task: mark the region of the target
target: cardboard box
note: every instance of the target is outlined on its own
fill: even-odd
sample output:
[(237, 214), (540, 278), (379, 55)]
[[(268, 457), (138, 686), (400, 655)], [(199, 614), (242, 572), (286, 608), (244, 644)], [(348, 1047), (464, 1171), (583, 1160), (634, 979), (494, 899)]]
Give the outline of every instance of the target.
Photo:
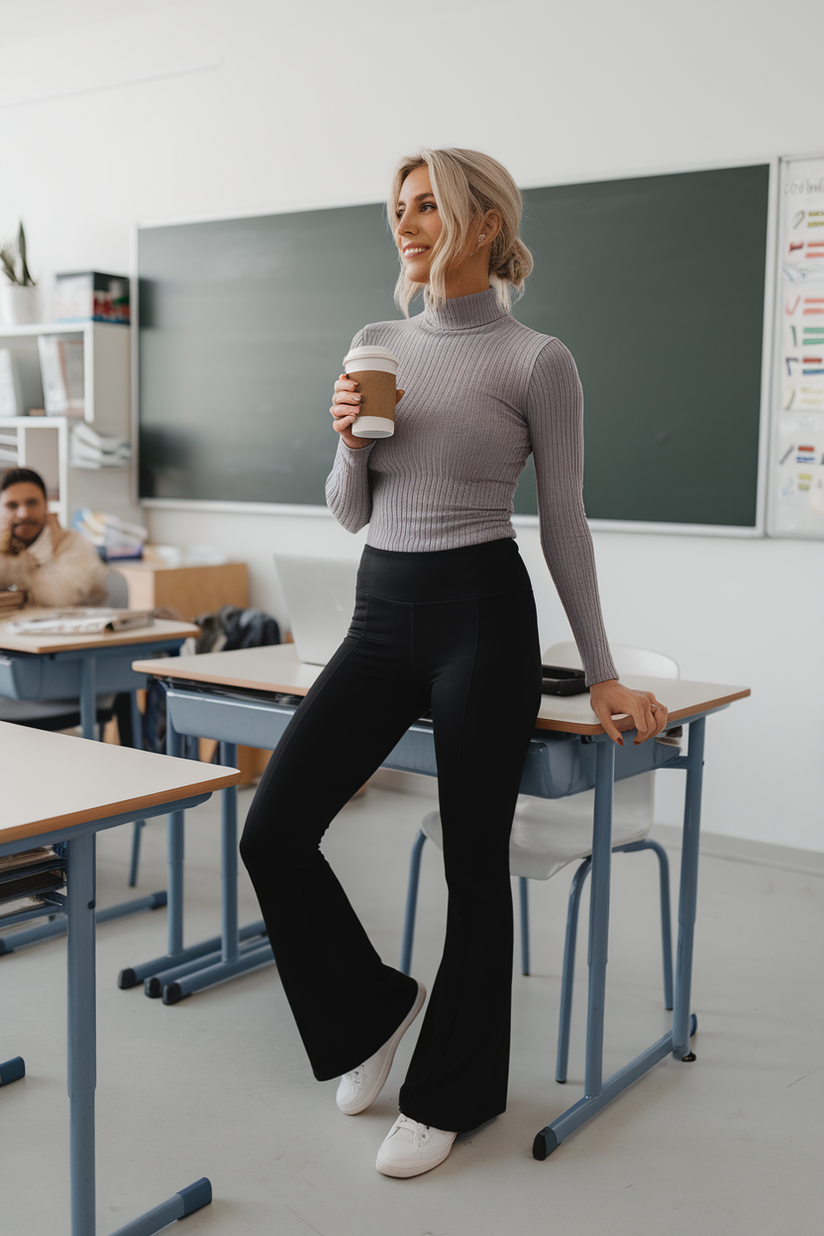
[(129, 281), (127, 277), (95, 272), (60, 274), (56, 275), (54, 305), (56, 322), (95, 321), (124, 324), (128, 325), (130, 320)]

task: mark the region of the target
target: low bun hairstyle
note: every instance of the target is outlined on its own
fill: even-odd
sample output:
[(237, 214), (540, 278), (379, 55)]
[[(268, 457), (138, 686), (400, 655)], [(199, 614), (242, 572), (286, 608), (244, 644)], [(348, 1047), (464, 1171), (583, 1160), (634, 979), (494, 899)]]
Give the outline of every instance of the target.
[[(446, 274), (465, 245), (472, 223), (490, 210), (497, 210), (501, 217), (501, 229), (490, 245), (489, 279), (501, 306), (507, 311), (523, 293), (525, 281), (533, 267), (532, 255), (519, 236), (523, 205), (522, 196), (510, 173), (496, 160), (481, 152), (461, 148), (425, 149), (401, 161), (396, 168), (388, 201), (388, 218), (393, 229), (402, 186), (408, 175), (421, 166), (427, 166), (444, 228), (433, 251), (429, 285), (424, 290), (425, 302), (436, 307), (446, 299)], [(405, 316), (409, 317), (409, 305), (422, 286), (407, 279), (403, 266), (395, 290), (395, 301)]]

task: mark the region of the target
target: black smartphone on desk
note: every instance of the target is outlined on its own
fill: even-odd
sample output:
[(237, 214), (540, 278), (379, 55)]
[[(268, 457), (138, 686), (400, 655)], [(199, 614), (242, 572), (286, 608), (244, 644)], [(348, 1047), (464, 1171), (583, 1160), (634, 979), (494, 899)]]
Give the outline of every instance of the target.
[(583, 693), (588, 690), (585, 681), (585, 671), (563, 667), (542, 665), (542, 693), (560, 696), (569, 696)]

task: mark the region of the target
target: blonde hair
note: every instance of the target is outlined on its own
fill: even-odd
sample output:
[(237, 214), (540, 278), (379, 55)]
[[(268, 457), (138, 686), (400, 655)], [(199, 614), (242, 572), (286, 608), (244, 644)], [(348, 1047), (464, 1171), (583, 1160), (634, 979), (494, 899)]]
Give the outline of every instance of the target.
[[(519, 236), (523, 204), (522, 196), (510, 173), (496, 160), (481, 152), (460, 148), (424, 149), (398, 163), (393, 179), (388, 202), (389, 221), (394, 231), (397, 206), (403, 184), (410, 173), (423, 165), (428, 168), (443, 228), (433, 251), (429, 285), (424, 288), (424, 301), (436, 308), (446, 300), (446, 274), (467, 242), (472, 223), (491, 209), (501, 214), (501, 229), (490, 245), (489, 279), (502, 308), (509, 311), (513, 302), (523, 294), (524, 284), (533, 267), (532, 255)], [(408, 279), (402, 266), (395, 290), (395, 300), (405, 317), (409, 317), (409, 305), (422, 286)]]

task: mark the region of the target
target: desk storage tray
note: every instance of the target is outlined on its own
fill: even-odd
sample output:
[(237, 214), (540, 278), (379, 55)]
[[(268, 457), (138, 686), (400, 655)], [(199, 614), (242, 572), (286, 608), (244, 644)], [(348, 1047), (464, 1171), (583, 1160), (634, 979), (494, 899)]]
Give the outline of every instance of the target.
[[(52, 699), (73, 699), (78, 697), (81, 689), (81, 662), (77, 654), (68, 651), (43, 655), (13, 652), (0, 653), (0, 695), (19, 700)], [(98, 695), (130, 691), (145, 686), (146, 675), (135, 673), (131, 668), (131, 661), (171, 652), (180, 646), (181, 639), (144, 644), (116, 645), (95, 649), (95, 690)]]
[[(167, 693), (167, 705), (173, 726), (180, 733), (267, 749), (275, 748), (296, 708), (253, 694), (226, 692), (222, 694), (170, 687)], [(520, 789), (522, 793), (547, 798), (557, 798), (594, 788), (597, 743), (578, 735), (543, 730), (535, 732), (528, 747)], [(386, 768), (431, 776), (438, 776), (432, 723), (422, 720), (412, 725), (382, 764)], [(616, 747), (615, 778), (619, 780), (668, 765), (679, 758), (680, 750), (650, 741), (636, 747), (629, 740), (624, 747)]]
[(228, 693), (220, 695), (172, 687), (167, 692), (167, 709), (174, 728), (178, 733), (271, 750), (276, 747), (296, 708), (251, 695)]

